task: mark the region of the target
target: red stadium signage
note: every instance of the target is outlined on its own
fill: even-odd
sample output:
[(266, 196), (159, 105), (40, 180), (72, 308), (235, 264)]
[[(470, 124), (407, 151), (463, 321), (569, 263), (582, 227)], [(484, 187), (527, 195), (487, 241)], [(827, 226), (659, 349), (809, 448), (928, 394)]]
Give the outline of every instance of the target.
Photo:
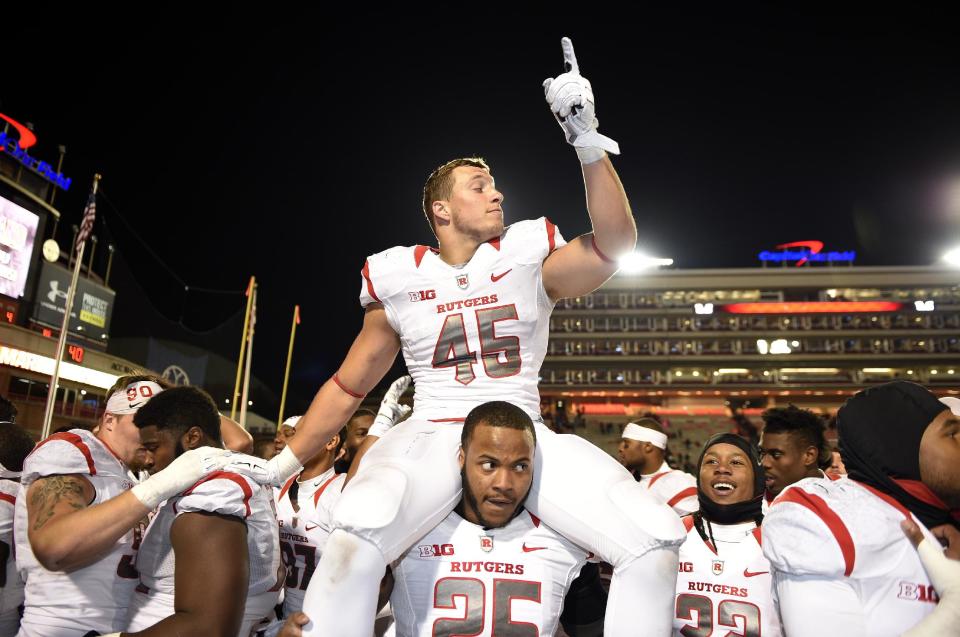
[(840, 301), (828, 302), (772, 302), (738, 303), (719, 306), (720, 311), (736, 314), (799, 314), (822, 313), (853, 313), (876, 312), (895, 312), (900, 310), (904, 307), (903, 303), (896, 302), (874, 301), (856, 302)]

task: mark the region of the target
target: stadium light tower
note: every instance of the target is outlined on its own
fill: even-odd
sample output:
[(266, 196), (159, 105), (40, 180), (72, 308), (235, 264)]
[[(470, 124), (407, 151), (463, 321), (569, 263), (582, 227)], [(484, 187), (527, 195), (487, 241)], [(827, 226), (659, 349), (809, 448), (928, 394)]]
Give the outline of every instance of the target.
[(658, 258), (649, 256), (639, 252), (632, 252), (620, 258), (619, 263), (623, 272), (628, 273), (634, 273), (653, 268), (660, 267), (669, 266), (673, 264), (673, 259), (669, 258)]
[(954, 267), (960, 267), (960, 246), (956, 246), (944, 254), (942, 258), (943, 261)]

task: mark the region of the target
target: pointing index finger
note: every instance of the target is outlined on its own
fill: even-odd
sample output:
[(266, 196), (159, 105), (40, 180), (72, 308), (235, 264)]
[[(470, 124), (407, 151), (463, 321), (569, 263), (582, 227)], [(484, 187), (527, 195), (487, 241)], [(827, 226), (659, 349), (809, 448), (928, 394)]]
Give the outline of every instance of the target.
[(561, 43), (564, 59), (564, 71), (567, 72), (579, 73), (579, 68), (573, 45), (571, 39), (567, 37), (563, 37)]

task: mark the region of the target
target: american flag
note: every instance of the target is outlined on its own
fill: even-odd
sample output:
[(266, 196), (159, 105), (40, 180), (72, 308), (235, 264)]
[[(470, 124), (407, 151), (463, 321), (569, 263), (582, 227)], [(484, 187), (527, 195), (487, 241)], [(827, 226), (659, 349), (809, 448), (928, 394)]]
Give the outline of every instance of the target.
[(95, 191), (91, 189), (84, 211), (79, 233), (76, 240), (75, 250), (79, 250), (80, 246), (87, 240), (92, 230), (96, 214)]

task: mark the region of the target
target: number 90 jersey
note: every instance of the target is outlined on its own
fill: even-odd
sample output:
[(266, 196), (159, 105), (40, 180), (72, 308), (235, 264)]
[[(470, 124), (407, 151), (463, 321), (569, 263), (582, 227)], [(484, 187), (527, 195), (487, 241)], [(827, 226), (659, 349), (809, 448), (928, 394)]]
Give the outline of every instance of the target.
[(396, 247), (369, 257), (362, 270), (360, 304), (382, 303), (391, 326), (400, 336), (405, 362), (415, 384), (413, 419), (434, 420), (463, 417), (476, 405), (506, 397), (536, 419), (541, 415), (537, 379), (547, 347), (550, 315), (555, 303), (546, 294), (542, 277), (542, 263), (549, 254), (566, 243), (550, 220), (543, 218), (511, 224), (500, 237), (481, 245), (468, 263), (457, 268), (444, 262), (436, 250), (425, 246)]
[(561, 536), (524, 510), (504, 527), (486, 530), (452, 513), (392, 565), (395, 582), (390, 602), (396, 622), (397, 634), (404, 637), (438, 637), (458, 635), (551, 635), (555, 633), (567, 590), (587, 560), (587, 553)]

